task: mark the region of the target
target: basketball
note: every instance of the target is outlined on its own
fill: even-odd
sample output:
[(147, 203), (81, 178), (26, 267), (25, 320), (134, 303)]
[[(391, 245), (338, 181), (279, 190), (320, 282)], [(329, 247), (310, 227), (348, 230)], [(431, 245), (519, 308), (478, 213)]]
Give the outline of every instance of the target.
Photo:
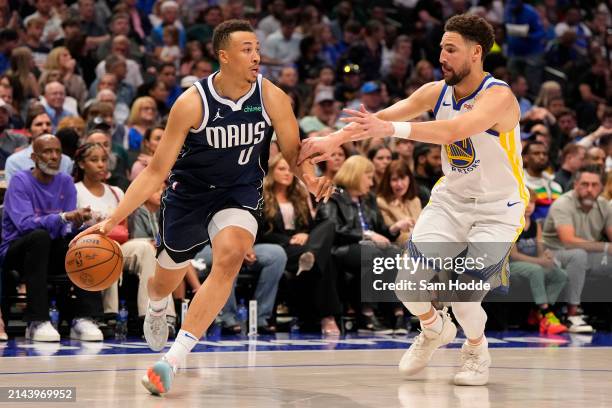
[(65, 268), (69, 278), (76, 285), (84, 290), (93, 291), (99, 291), (107, 288), (117, 281), (123, 269), (123, 258), (121, 250), (118, 244), (113, 240), (103, 235), (95, 234), (91, 234), (82, 237), (76, 243), (67, 253), (65, 260)]

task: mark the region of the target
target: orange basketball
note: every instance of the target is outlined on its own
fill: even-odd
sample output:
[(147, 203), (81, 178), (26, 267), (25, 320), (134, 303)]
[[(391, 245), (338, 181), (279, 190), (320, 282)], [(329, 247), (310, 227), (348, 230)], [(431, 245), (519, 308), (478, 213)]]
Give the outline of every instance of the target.
[(65, 258), (65, 268), (69, 278), (76, 285), (84, 290), (93, 291), (99, 291), (108, 288), (119, 279), (123, 269), (123, 256), (119, 245), (113, 240), (103, 235), (95, 234), (91, 234), (81, 237), (68, 251)]

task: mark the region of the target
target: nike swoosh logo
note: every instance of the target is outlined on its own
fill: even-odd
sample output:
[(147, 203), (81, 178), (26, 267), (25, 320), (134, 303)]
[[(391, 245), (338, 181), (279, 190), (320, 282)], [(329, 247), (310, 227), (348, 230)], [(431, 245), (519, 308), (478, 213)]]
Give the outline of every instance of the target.
[(445, 106), (450, 106), (450, 103), (447, 103), (443, 102), (442, 105)]
[(507, 201), (507, 206), (510, 207), (514, 206), (515, 205), (520, 203), (520, 201), (516, 201), (518, 202), (512, 202), (514, 203), (508, 202)]

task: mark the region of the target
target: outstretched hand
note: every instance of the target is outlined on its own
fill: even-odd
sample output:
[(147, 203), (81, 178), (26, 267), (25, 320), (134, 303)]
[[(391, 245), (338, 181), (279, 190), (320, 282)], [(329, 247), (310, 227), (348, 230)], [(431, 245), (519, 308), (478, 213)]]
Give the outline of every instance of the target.
[(392, 136), (394, 132), (393, 126), (390, 122), (382, 120), (377, 117), (372, 113), (366, 110), (362, 103), (359, 110), (345, 109), (342, 111), (351, 116), (339, 119), (343, 122), (348, 123), (351, 127), (352, 132), (351, 139), (358, 140), (363, 138), (366, 136), (369, 138), (382, 138)]
[(298, 157), (297, 164), (300, 165), (307, 160), (313, 165), (330, 159), (333, 152), (336, 149), (344, 142), (343, 138), (339, 134), (340, 132), (344, 134), (349, 134), (352, 138), (354, 133), (360, 132), (356, 125), (351, 124), (345, 127), (341, 130), (325, 136), (313, 137), (309, 137), (301, 142), (300, 151)]

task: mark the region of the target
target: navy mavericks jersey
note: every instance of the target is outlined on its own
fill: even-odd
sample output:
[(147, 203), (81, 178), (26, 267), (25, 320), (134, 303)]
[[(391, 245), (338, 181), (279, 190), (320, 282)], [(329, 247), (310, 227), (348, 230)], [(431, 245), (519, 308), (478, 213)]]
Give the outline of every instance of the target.
[(190, 130), (169, 178), (172, 187), (178, 185), (192, 192), (214, 189), (224, 189), (250, 185), (260, 191), (267, 168), (270, 142), (273, 132), (270, 120), (264, 108), (262, 89), (262, 75), (258, 75), (249, 92), (236, 102), (219, 96), (213, 86), (213, 79), (218, 71), (208, 77), (200, 80), (194, 84), (201, 98), (203, 109), (203, 118), (199, 128)]

